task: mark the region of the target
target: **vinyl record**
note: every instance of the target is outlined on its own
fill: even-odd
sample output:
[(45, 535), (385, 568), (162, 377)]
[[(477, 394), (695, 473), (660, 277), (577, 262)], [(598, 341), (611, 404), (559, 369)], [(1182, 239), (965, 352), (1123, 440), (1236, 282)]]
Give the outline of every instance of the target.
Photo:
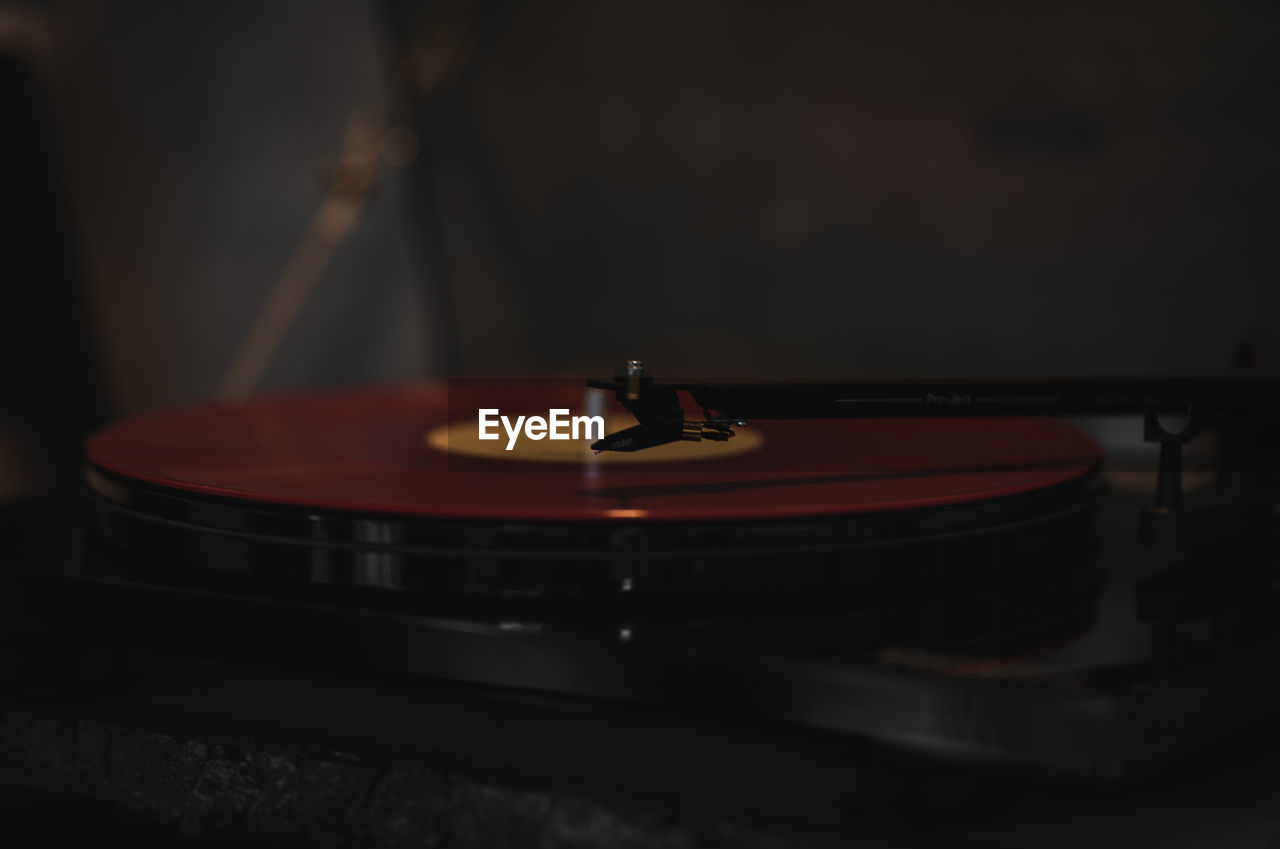
[(474, 429), (476, 402), (516, 412), (610, 408), (610, 397), (575, 382), (539, 382), (472, 399), (442, 384), (291, 396), (189, 408), (126, 420), (89, 441), (87, 480), (94, 527), (104, 546), (170, 576), (227, 572), (287, 585), (370, 587), (428, 597), (532, 599), (731, 598), (826, 592), (916, 592), (1055, 574), (1081, 560), (1090, 538), (1089, 514), (1098, 491), (1099, 449), (1089, 436), (1066, 424), (1044, 419), (755, 421), (730, 443), (678, 443), (668, 451), (638, 452), (625, 462), (574, 447), (527, 441), (515, 451), (477, 451), (462, 438)]

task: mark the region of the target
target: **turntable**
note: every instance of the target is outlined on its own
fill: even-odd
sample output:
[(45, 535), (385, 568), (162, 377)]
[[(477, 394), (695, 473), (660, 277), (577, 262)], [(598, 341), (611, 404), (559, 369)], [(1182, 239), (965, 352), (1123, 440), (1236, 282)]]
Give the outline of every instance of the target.
[[(364, 751), (421, 751), (519, 776), (540, 770), (568, 783), (597, 782), (605, 768), (621, 785), (828, 824), (855, 786), (866, 790), (865, 763), (928, 763), (963, 774), (1044, 775), (1105, 782), (1133, 778), (1280, 704), (1280, 684), (1257, 672), (1280, 661), (1275, 522), (1280, 385), (1256, 374), (1211, 380), (1057, 380), (661, 381), (634, 360), (610, 378), (588, 380), (479, 380), (285, 396), (180, 409), (125, 421), (96, 434), (87, 445), (82, 540), (64, 557), (43, 535), (6, 577), (27, 627), (59, 661), (29, 689), (89, 693), (104, 718), (164, 725), (179, 713), (213, 735), (245, 733), (307, 743), (358, 740)], [(1135, 413), (1162, 454), (1146, 505), (1107, 487), (1100, 445), (1065, 416)], [(511, 449), (476, 438), (477, 409), (556, 410), (602, 416), (608, 433), (589, 441), (525, 440)], [(1183, 483), (1183, 446), (1198, 437), (1215, 445), (1214, 483), (1193, 491)], [(86, 776), (82, 752), (64, 749), (32, 768)], [(808, 765), (788, 780), (777, 770), (799, 758)]]

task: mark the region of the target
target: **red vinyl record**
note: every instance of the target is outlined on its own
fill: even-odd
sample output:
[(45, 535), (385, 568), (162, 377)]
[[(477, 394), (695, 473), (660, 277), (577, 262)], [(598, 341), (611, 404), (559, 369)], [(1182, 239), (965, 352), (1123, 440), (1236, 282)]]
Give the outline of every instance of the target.
[(1100, 462), (1100, 449), (1091, 437), (1067, 423), (1040, 419), (910, 419), (771, 421), (753, 422), (727, 443), (683, 443), (628, 455), (591, 456), (582, 442), (570, 446), (524, 440), (516, 451), (505, 452), (505, 437), (476, 450), (476, 407), (489, 404), (513, 415), (544, 412), (550, 407), (607, 409), (610, 431), (633, 424), (607, 393), (566, 382), (516, 383), (498, 397), (463, 398), (442, 384), (289, 395), (239, 403), (219, 403), (146, 415), (111, 426), (88, 441), (89, 464), (121, 478), (197, 496), (352, 513), (520, 521), (732, 521), (875, 513), (971, 503), (1049, 488), (1091, 474)]

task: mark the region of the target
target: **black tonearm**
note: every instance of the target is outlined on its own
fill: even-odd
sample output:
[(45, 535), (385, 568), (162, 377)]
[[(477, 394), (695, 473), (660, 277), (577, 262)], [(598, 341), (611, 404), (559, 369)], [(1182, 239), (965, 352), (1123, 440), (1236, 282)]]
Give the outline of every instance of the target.
[[(1237, 488), (1257, 489), (1256, 484), (1276, 485), (1276, 449), (1280, 436), (1280, 379), (1250, 374), (1220, 378), (939, 378), (770, 381), (656, 381), (640, 361), (630, 361), (609, 379), (588, 379), (588, 386), (615, 392), (619, 402), (636, 417), (637, 424), (596, 441), (593, 450), (630, 452), (681, 440), (727, 440), (751, 419), (996, 416), (1030, 416), (1142, 414), (1145, 440), (1162, 445), (1154, 512), (1179, 510), (1182, 502), (1181, 447), (1206, 428), (1219, 434), (1219, 479)], [(704, 411), (702, 420), (687, 420), (678, 394), (684, 392)], [(1143, 534), (1154, 539), (1167, 535), (1155, 518)]]

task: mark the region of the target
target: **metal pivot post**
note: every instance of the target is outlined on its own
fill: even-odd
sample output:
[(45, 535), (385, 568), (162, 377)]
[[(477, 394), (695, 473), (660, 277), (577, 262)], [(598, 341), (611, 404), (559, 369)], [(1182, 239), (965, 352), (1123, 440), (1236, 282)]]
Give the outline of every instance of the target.
[(1163, 512), (1179, 510), (1182, 506), (1182, 447), (1198, 434), (1197, 410), (1194, 405), (1188, 405), (1184, 414), (1185, 419), (1182, 428), (1174, 432), (1166, 427), (1159, 419), (1160, 411), (1149, 405), (1144, 412), (1144, 440), (1161, 444), (1154, 509)]

